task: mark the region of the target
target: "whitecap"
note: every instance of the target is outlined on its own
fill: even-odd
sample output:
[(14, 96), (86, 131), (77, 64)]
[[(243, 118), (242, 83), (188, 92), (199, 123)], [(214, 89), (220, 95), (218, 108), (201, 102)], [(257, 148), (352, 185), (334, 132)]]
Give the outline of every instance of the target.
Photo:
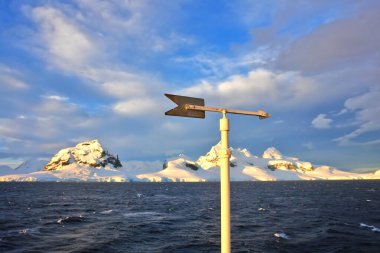
[(282, 239), (284, 239), (288, 240), (289, 238), (289, 237), (286, 233), (282, 232), (276, 232), (275, 234), (274, 232), (274, 237)]
[(111, 209), (110, 210), (106, 210), (98, 213), (102, 214), (108, 214), (114, 211)]
[(153, 196), (156, 198), (169, 199), (173, 199), (177, 197), (163, 194), (158, 194)]
[(67, 216), (64, 218), (60, 218), (55, 222), (59, 224), (65, 223), (76, 222), (80, 222), (84, 221), (84, 217), (81, 215), (77, 216)]
[(380, 232), (380, 229), (374, 226), (365, 224), (366, 223), (360, 223), (360, 227), (367, 228), (374, 232)]
[(147, 217), (145, 216), (151, 217), (155, 217), (160, 216), (160, 213), (155, 212), (151, 212), (147, 211), (148, 212), (136, 212), (126, 213), (122, 215), (125, 217), (132, 217), (130, 218), (137, 217)]
[(27, 234), (28, 233), (28, 229), (23, 229), (19, 231), (19, 234)]
[(34, 227), (36, 228), (26, 228), (18, 231), (19, 234), (24, 234), (22, 235), (29, 234), (39, 231), (37, 230), (39, 230), (38, 227)]
[(260, 208), (262, 207), (258, 208), (258, 211), (266, 211), (266, 209), (264, 208)]

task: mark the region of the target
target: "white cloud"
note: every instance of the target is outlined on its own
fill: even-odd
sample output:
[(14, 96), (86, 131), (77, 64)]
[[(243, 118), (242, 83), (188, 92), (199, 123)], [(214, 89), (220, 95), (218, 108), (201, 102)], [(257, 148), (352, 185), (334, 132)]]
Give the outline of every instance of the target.
[(315, 95), (315, 90), (318, 84), (311, 78), (304, 77), (297, 72), (275, 72), (265, 69), (258, 69), (249, 72), (247, 75), (234, 75), (224, 81), (214, 84), (204, 81), (197, 85), (182, 90), (180, 94), (185, 94), (207, 98), (213, 100), (210, 102), (219, 104), (222, 102), (224, 106), (236, 106), (243, 107), (261, 105), (280, 109), (284, 107), (289, 107), (310, 105), (322, 97)]
[(372, 140), (361, 143), (355, 141), (355, 139), (367, 133), (376, 131), (380, 130), (380, 117), (379, 119), (380, 111), (380, 90), (375, 89), (368, 92), (362, 95), (347, 99), (344, 104), (346, 109), (350, 112), (355, 112), (355, 119), (354, 119), (359, 127), (353, 131), (345, 135), (335, 139), (340, 145), (345, 145), (368, 144), (378, 144), (380, 140)]
[(328, 115), (324, 114), (320, 114), (315, 118), (313, 119), (311, 123), (314, 128), (322, 129), (326, 129), (331, 128), (331, 122), (332, 124), (333, 120), (325, 117)]
[(379, 60), (380, 40), (380, 35), (378, 32), (378, 27), (380, 23), (380, 16), (378, 15), (379, 3), (375, 1), (367, 1), (358, 12), (356, 15), (343, 19), (338, 19), (332, 22), (326, 23), (300, 39), (295, 41), (280, 57), (279, 66), (286, 69), (294, 69), (310, 71), (330, 71), (335, 68), (342, 66), (348, 66), (358, 63), (363, 65), (363, 63), (374, 59)]
[(67, 97), (56, 95), (44, 95), (40, 97), (47, 99), (62, 101), (66, 101), (70, 99)]
[(33, 9), (32, 14), (34, 21), (38, 23), (40, 27), (40, 37), (42, 45), (46, 45), (48, 52), (47, 58), (48, 56), (49, 61), (62, 68), (70, 70), (80, 67), (87, 63), (99, 50), (98, 46), (96, 46), (92, 39), (77, 26), (69, 21), (69, 18), (64, 15), (60, 10), (50, 7), (38, 7)]
[(198, 69), (204, 74), (212, 78), (224, 78), (227, 76), (234, 74), (239, 73), (241, 69), (251, 69), (266, 66), (270, 64), (276, 57), (278, 53), (276, 49), (265, 46), (261, 46), (251, 51), (245, 51), (241, 54), (234, 57), (228, 57), (218, 54), (208, 52), (199, 53), (195, 55), (188, 57), (177, 57), (173, 59), (174, 62), (191, 64)]
[(161, 81), (147, 74), (137, 72), (133, 73), (127, 70), (122, 70), (110, 68), (93, 68), (89, 67), (81, 70), (79, 74), (84, 78), (90, 80), (97, 88), (102, 90), (104, 93), (119, 99), (133, 98), (137, 97), (148, 96), (154, 93), (158, 90), (162, 89), (162, 85)]
[(131, 117), (151, 115), (151, 116), (158, 115), (161, 108), (160, 104), (152, 99), (146, 98), (135, 98), (137, 99), (133, 99), (116, 103), (113, 107), (114, 112), (124, 116)]
[(22, 81), (22, 76), (20, 72), (16, 71), (16, 70), (0, 64), (0, 87), (6, 87), (17, 90), (21, 90), (29, 88), (29, 85)]
[(164, 1), (121, 1), (113, 0), (107, 1), (91, 0), (78, 0), (80, 15), (76, 15), (76, 19), (101, 35), (104, 42), (108, 45), (112, 45), (113, 49), (120, 47), (124, 49), (131, 50), (133, 54), (139, 52), (145, 54), (149, 51), (152, 54), (172, 51), (180, 47), (195, 43), (191, 37), (185, 36), (176, 31), (176, 17), (181, 11), (181, 1), (172, 2)]
[(10, 154), (16, 154), (20, 156), (41, 155), (51, 154), (58, 147), (62, 147), (69, 144), (68, 141), (73, 136), (80, 136), (85, 135), (92, 136), (94, 131), (99, 131), (99, 122), (103, 119), (94, 118), (90, 117), (84, 109), (75, 104), (71, 103), (66, 100), (45, 98), (41, 97), (40, 101), (36, 102), (33, 106), (25, 107), (22, 115), (16, 117), (0, 118), (0, 142), (4, 141), (3, 145), (9, 149)]
[[(53, 63), (56, 67), (79, 77), (105, 94), (117, 99), (113, 107), (113, 111), (119, 114), (131, 116), (136, 116), (143, 113), (145, 109), (157, 108), (153, 103), (155, 91), (162, 86), (161, 82), (154, 77), (136, 70), (131, 71), (117, 62), (113, 63), (109, 56), (102, 52), (102, 43), (111, 43), (107, 41), (94, 40), (97, 27), (91, 27), (87, 21), (82, 15), (93, 15), (98, 14), (103, 18), (111, 18), (106, 22), (107, 27), (117, 23), (119, 29), (123, 26), (129, 26), (129, 22), (141, 22), (139, 21), (132, 21), (139, 16), (139, 9), (144, 9), (145, 4), (128, 4), (120, 6), (127, 10), (131, 10), (130, 17), (124, 17), (124, 22), (122, 16), (113, 15), (118, 12), (118, 3), (109, 3), (97, 1), (94, 2), (84, 1), (79, 2), (83, 8), (75, 12), (69, 8), (62, 8), (62, 10), (51, 7), (37, 7), (32, 10), (32, 16), (35, 22), (39, 25), (40, 29), (39, 37), (42, 42), (40, 48), (46, 47), (47, 54), (44, 49), (41, 56), (47, 59), (48, 63)], [(64, 97), (56, 96), (44, 96), (49, 99), (64, 100)], [(113, 44), (107, 44), (108, 48)], [(89, 25), (92, 29), (88, 29)]]
[(123, 98), (128, 97), (133, 97), (145, 95), (147, 92), (147, 90), (143, 83), (142, 83), (138, 80), (134, 81), (136, 82), (127, 81), (123, 82), (124, 81), (109, 81), (104, 83), (103, 82), (101, 86), (104, 91), (112, 96), (117, 97)]

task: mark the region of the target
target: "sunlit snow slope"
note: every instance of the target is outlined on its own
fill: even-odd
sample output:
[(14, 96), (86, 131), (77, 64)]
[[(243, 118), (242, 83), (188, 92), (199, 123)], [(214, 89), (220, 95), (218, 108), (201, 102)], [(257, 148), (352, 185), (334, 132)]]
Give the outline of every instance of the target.
[[(297, 158), (282, 155), (276, 148), (272, 147), (266, 150), (260, 157), (252, 155), (247, 149), (235, 149), (231, 148), (232, 155), (230, 161), (230, 175), (231, 181), (268, 181), (291, 180), (339, 180), (362, 179), (380, 179), (380, 170), (373, 173), (359, 174), (342, 171), (332, 167), (314, 165), (310, 162), (302, 161)], [(167, 166), (164, 166), (164, 169), (154, 173), (149, 173), (137, 175), (138, 179), (155, 182), (160, 181), (185, 181), (189, 182), (198, 181), (219, 181), (219, 167), (217, 166), (219, 145), (221, 144), (217, 144), (205, 155), (198, 158), (196, 162), (181, 157), (172, 159), (166, 162)]]
[[(101, 145), (97, 140), (79, 143), (74, 147), (62, 149), (48, 162), (41, 160), (29, 160), (14, 170), (5, 166), (0, 167), (0, 181), (87, 181), (110, 182), (140, 181), (149, 182), (194, 182), (219, 181), (218, 152), (220, 144), (213, 146), (208, 153), (194, 161), (183, 155), (165, 161), (162, 166), (154, 162), (137, 162), (127, 163), (129, 168), (123, 168), (119, 158), (112, 155), (106, 150)], [(290, 180), (340, 180), (363, 179), (380, 179), (380, 170), (373, 173), (360, 174), (342, 171), (332, 167), (315, 165), (297, 158), (284, 155), (274, 147), (270, 147), (260, 156), (252, 155), (247, 149), (231, 148), (230, 171), (231, 181), (267, 181)]]
[(78, 143), (75, 147), (66, 148), (59, 151), (47, 164), (36, 161), (29, 161), (24, 163), (15, 169), (15, 174), (1, 176), (0, 181), (87, 181), (110, 182), (123, 182), (128, 180), (126, 175), (118, 169), (122, 167), (122, 166), (118, 158), (108, 153), (96, 139), (91, 141)]

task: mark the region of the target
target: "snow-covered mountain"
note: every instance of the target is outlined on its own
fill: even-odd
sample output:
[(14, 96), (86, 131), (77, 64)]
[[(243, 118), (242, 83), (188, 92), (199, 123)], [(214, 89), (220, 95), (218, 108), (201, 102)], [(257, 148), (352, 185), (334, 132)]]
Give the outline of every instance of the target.
[(39, 171), (47, 164), (48, 160), (46, 159), (30, 159), (28, 160), (27, 160), (14, 169), (14, 173), (21, 174), (23, 174), (35, 172)]
[[(360, 174), (342, 171), (332, 167), (326, 166), (318, 166), (306, 161), (302, 161), (298, 158), (294, 157), (285, 156), (274, 147), (270, 147), (260, 156), (253, 155), (246, 149), (236, 148), (238, 149), (231, 148), (230, 171), (230, 177), (231, 181), (268, 181), (291, 180), (339, 180), (362, 179), (380, 179), (380, 170), (373, 173)], [(163, 170), (153, 173), (149, 173), (137, 175), (138, 179), (155, 182), (160, 181), (184, 181), (188, 182), (199, 181), (218, 181), (220, 169), (217, 165), (220, 143), (211, 148), (207, 154), (198, 158), (198, 160), (194, 162), (188, 159), (181, 157), (166, 161), (167, 166), (164, 166)]]
[(152, 173), (147, 173), (136, 175), (136, 179), (143, 181), (160, 182), (164, 181), (183, 182), (203, 182), (207, 181), (205, 176), (207, 172), (194, 162), (188, 158), (182, 155), (178, 157), (164, 162), (162, 170)]
[(4, 165), (0, 165), (0, 176), (4, 175), (11, 174), (15, 173), (14, 168), (13, 170), (10, 166)]
[[(14, 170), (8, 168), (4, 169), (0, 168), (0, 181), (81, 181), (122, 182), (131, 181), (162, 182), (166, 181), (179, 182), (194, 182), (219, 181), (220, 170), (217, 164), (220, 144), (213, 146), (208, 153), (194, 161), (184, 155), (168, 159), (160, 166), (157, 161), (148, 163), (138, 161), (126, 162), (128, 168), (123, 168), (118, 156), (112, 155), (96, 140), (79, 143), (74, 147), (66, 148), (59, 151), (48, 163), (40, 160), (30, 160), (24, 163)], [(231, 181), (267, 181), (290, 180), (339, 180), (362, 179), (380, 179), (380, 170), (373, 173), (355, 173), (342, 171), (333, 167), (316, 165), (298, 158), (284, 155), (274, 147), (270, 147), (260, 156), (252, 155), (247, 149), (231, 148), (230, 171)], [(8, 176), (5, 172), (12, 172)]]
[(0, 181), (88, 181), (111, 182), (124, 182), (128, 180), (127, 176), (120, 169), (122, 165), (119, 160), (119, 158), (112, 155), (102, 147), (98, 140), (94, 140), (90, 141), (84, 142), (78, 144), (74, 147), (67, 148), (60, 150), (46, 165), (46, 161), (30, 160), (20, 165), (20, 166), (13, 171), (19, 174), (4, 175), (0, 177)]

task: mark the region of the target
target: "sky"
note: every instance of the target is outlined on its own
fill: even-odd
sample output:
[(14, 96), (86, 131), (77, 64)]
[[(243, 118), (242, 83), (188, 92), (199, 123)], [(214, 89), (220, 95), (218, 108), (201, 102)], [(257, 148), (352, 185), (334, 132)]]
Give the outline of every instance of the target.
[(96, 139), (124, 161), (147, 161), (162, 160), (183, 153), (194, 159), (204, 154), (220, 140), (218, 113), (206, 113), (206, 120), (165, 116), (164, 112), (176, 106), (162, 94), (167, 93), (205, 98), (207, 106), (252, 110), (262, 109), (272, 114), (271, 118), (263, 120), (251, 116), (230, 115), (230, 146), (243, 147), (258, 155), (272, 145), (285, 154), (318, 164), (325, 164), (347, 170), (362, 168), (380, 168), (380, 32), (380, 2), (354, 0), (326, 1), (277, 0), (197, 1), (188, 0), (168, 1), (77, 0), (67, 1), (41, 0), (30, 1), (8, 0), (0, 3), (0, 164), (14, 165), (30, 158), (49, 158), (62, 148), (72, 146), (81, 141)]

